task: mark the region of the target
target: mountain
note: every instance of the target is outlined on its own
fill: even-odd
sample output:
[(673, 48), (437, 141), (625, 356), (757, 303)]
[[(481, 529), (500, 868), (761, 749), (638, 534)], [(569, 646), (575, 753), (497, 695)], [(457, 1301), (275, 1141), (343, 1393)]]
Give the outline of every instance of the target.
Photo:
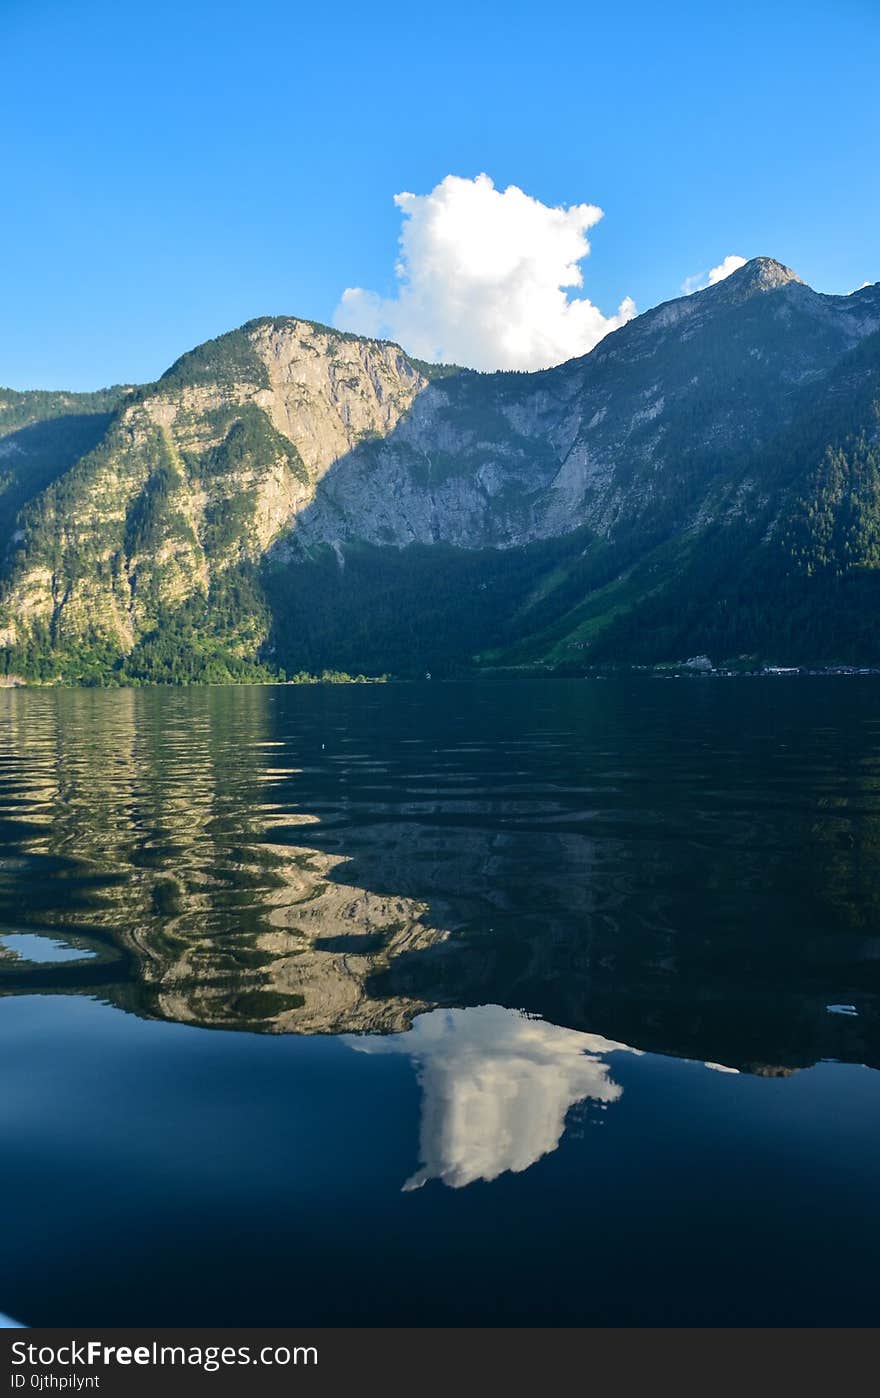
[(113, 388), (95, 393), (75, 393), (36, 391), (22, 392), (0, 388), (0, 536), (7, 544), (14, 529), (16, 515), (23, 505), (99, 443), (124, 395), (124, 389)]
[(0, 628), (7, 671), (32, 677), (106, 681), (236, 679), (327, 668), (405, 674), (483, 666), (550, 667), (564, 672), (611, 661), (664, 662), (707, 650), (717, 661), (747, 653), (783, 663), (880, 659), (880, 571), (880, 283), (843, 297), (816, 294), (779, 262), (760, 257), (705, 291), (658, 306), (608, 336), (588, 355), (543, 372), (487, 374), (418, 362), (393, 345), (290, 318), (258, 319), (185, 355), (153, 385), (95, 395), (0, 394), (0, 546), (4, 559)]

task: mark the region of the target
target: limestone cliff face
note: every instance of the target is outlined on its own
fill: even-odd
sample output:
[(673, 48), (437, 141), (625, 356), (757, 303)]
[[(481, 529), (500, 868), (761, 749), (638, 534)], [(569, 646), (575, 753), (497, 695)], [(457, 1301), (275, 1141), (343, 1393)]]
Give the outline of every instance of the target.
[[(420, 394), (396, 430), (379, 441), (366, 442), (340, 460), (297, 525), (295, 539), (304, 542), (364, 539), (376, 544), (445, 543), (468, 547), (508, 547), (560, 536), (584, 524), (607, 536), (621, 520), (631, 524), (677, 495), (680, 525), (736, 507), (732, 464), (763, 444), (800, 409), (810, 384), (880, 326), (880, 285), (843, 298), (816, 294), (779, 262), (757, 258), (724, 283), (649, 311), (606, 338), (588, 355), (539, 374), (464, 374), (434, 382)], [(682, 491), (688, 473), (700, 478)]]
[(345, 336), (300, 320), (258, 321), (184, 357), (155, 385), (128, 395), (99, 445), (26, 507), (13, 547), (13, 577), (5, 599), (3, 638), (8, 645), (36, 626), (48, 629), (58, 644), (96, 636), (125, 651), (164, 614), (196, 594), (207, 596), (214, 578), (239, 562), (257, 562), (314, 498), (317, 485), (332, 464), (367, 438), (389, 435), (428, 381), (397, 346)]
[(365, 440), (390, 434), (428, 381), (396, 345), (359, 339), (293, 319), (258, 324), (252, 333), (253, 348), (267, 372), (268, 386), (255, 395), (254, 401), (264, 409), (277, 431), (295, 445), (312, 482), (317, 482), (334, 462)]

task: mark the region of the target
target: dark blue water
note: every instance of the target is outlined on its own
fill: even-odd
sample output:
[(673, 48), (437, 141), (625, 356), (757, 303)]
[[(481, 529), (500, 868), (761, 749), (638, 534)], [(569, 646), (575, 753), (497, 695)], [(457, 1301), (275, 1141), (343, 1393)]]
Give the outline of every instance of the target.
[(0, 692), (0, 1195), (3, 1211), (0, 1310), (31, 1324), (876, 1323), (880, 1228), (875, 1179), (880, 1143), (880, 687), (868, 680), (637, 681), (165, 691)]

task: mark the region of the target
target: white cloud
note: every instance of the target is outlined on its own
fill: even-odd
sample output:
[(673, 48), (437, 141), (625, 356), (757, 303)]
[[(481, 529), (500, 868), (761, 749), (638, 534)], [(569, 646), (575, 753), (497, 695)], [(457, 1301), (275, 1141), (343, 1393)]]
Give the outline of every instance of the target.
[(394, 338), (409, 352), (426, 360), (454, 362), (480, 369), (530, 369), (545, 368), (589, 351), (602, 337), (636, 315), (635, 303), (627, 296), (613, 316), (605, 316), (589, 299), (571, 296), (569, 289), (584, 286), (580, 262), (591, 252), (587, 233), (603, 216), (601, 208), (587, 204), (550, 208), (513, 185), (499, 191), (488, 176), (480, 173), (474, 180), (448, 175), (427, 196), (401, 192), (394, 199), (404, 218), (396, 274), (400, 286), (389, 298), (361, 288), (347, 288), (333, 317), (336, 325), (362, 334)]
[(746, 259), (739, 255), (732, 254), (725, 257), (721, 263), (709, 271), (708, 285), (713, 285), (725, 279), (735, 271), (746, 264)]
[(699, 274), (686, 278), (682, 285), (682, 290), (686, 295), (694, 292), (716, 284), (729, 276), (745, 264), (747, 259), (739, 255), (729, 254), (718, 265), (712, 268), (706, 273)]

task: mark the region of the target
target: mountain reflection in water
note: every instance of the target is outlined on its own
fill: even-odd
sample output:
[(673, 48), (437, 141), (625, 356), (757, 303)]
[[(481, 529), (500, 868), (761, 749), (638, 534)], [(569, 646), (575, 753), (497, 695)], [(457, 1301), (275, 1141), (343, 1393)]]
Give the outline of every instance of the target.
[[(413, 1018), (433, 1008), (499, 1004), (543, 1018), (538, 1037), (558, 1026), (660, 1052), (775, 1074), (827, 1057), (878, 1063), (880, 748), (871, 692), (855, 683), (571, 683), (182, 691), (6, 691), (0, 697), (2, 860), (0, 867), (0, 989), (6, 993), (45, 991), (98, 995), (135, 1014), (206, 1026), (280, 1033), (404, 1033), (407, 1053), (435, 1021)], [(61, 939), (78, 959), (44, 966), (4, 952), (3, 931)], [(425, 1144), (425, 1176), (470, 1169), (435, 1161)], [(828, 1003), (856, 1004), (853, 1017), (829, 1016)]]
[(880, 690), (873, 681), (619, 681), (133, 691), (0, 690), (0, 1171), (4, 1210), (0, 1312), (33, 1325), (335, 1325), (876, 1324), (880, 1223), (875, 1204), (880, 1092), (880, 1066)]

